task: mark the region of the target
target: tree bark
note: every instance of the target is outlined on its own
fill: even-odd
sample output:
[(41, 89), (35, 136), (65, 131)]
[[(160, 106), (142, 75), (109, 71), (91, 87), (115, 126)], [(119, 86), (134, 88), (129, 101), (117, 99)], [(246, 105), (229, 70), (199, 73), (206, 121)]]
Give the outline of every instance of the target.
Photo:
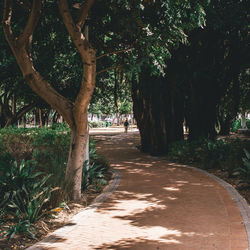
[(66, 189), (68, 194), (71, 199), (76, 200), (80, 200), (81, 198), (81, 192), (82, 174), (82, 170), (84, 161), (83, 157), (85, 153), (88, 136), (88, 132), (87, 130), (81, 134), (78, 133), (77, 129), (71, 129), (71, 136), (70, 149), (69, 153), (67, 166), (65, 178), (66, 182)]

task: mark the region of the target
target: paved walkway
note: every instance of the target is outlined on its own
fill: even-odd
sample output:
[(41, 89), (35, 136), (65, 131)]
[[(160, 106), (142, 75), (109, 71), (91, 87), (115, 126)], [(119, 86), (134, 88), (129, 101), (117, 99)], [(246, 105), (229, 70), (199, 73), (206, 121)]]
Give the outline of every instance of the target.
[[(78, 250), (99, 249), (138, 249), (149, 250), (153, 249), (170, 250), (244, 250), (248, 249), (248, 238), (241, 214), (236, 204), (228, 193), (222, 186), (200, 171), (180, 165), (167, 162), (159, 158), (148, 156), (141, 153), (135, 147), (139, 142), (138, 134), (134, 132), (112, 136), (99, 136), (98, 150), (110, 161), (112, 168), (119, 170), (122, 175), (120, 185), (106, 201), (97, 207), (93, 207), (79, 214), (66, 226), (58, 230), (46, 239), (28, 249), (68, 249)], [(112, 182), (113, 187), (117, 185), (117, 180)]]

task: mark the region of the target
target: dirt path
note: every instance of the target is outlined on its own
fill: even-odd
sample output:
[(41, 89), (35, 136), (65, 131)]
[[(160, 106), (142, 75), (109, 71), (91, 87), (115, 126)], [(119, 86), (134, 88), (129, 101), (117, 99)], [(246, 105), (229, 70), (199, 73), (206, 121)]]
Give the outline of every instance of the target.
[(142, 154), (135, 147), (138, 143), (138, 135), (135, 131), (130, 133), (111, 136), (95, 136), (99, 140), (98, 149), (110, 162), (112, 167), (120, 172), (122, 176), (117, 190), (103, 203), (97, 208), (90, 209), (76, 216), (69, 225), (55, 232), (48, 238), (28, 249), (84, 249), (131, 249), (135, 250), (140, 249), (147, 250), (156, 249), (173, 250), (178, 249), (203, 250), (244, 250), (248, 249), (248, 241), (245, 227), (239, 209), (229, 194), (221, 185), (202, 173), (194, 169), (187, 168), (177, 164), (169, 163), (161, 159)]

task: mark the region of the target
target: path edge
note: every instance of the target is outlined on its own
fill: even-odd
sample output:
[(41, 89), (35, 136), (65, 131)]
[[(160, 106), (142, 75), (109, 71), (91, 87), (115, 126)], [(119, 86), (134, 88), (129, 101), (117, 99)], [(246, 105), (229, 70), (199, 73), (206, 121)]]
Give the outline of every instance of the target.
[(248, 239), (248, 249), (250, 250), (250, 207), (249, 207), (247, 202), (232, 185), (218, 177), (213, 174), (208, 172), (205, 170), (195, 167), (185, 165), (185, 167), (199, 171), (211, 178), (211, 179), (215, 181), (225, 188), (237, 205), (239, 209), (242, 216), (243, 221), (246, 231)]
[(110, 167), (109, 169), (112, 173), (112, 178), (107, 186), (103, 189), (102, 193), (95, 198), (89, 206), (85, 208), (85, 210), (92, 209), (90, 208), (95, 208), (99, 206), (110, 197), (113, 193), (118, 187), (120, 183), (121, 177), (121, 172)]
[(61, 232), (66, 231), (70, 233), (71, 229), (67, 227), (68, 224), (77, 222), (80, 218), (87, 217), (93, 212), (94, 212), (96, 208), (97, 208), (109, 198), (118, 187), (120, 183), (121, 177), (121, 172), (110, 167), (109, 169), (112, 173), (112, 177), (107, 186), (103, 189), (102, 193), (97, 196), (91, 203), (90, 205), (86, 207), (81, 211), (73, 216), (65, 225), (57, 229), (51, 233), (49, 234), (43, 239), (35, 243), (27, 248), (24, 249), (29, 250), (35, 250), (46, 249), (46, 243), (48, 243), (48, 239), (50, 243), (54, 243), (57, 241), (53, 239), (53, 234), (54, 236), (57, 232)]

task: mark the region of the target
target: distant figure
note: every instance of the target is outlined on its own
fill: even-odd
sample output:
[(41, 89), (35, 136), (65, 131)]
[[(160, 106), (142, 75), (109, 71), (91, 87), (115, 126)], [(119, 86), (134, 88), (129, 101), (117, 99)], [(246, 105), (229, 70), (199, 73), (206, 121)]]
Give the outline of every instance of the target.
[(123, 132), (127, 133), (128, 131), (129, 123), (127, 118), (124, 123), (124, 127), (125, 131)]

